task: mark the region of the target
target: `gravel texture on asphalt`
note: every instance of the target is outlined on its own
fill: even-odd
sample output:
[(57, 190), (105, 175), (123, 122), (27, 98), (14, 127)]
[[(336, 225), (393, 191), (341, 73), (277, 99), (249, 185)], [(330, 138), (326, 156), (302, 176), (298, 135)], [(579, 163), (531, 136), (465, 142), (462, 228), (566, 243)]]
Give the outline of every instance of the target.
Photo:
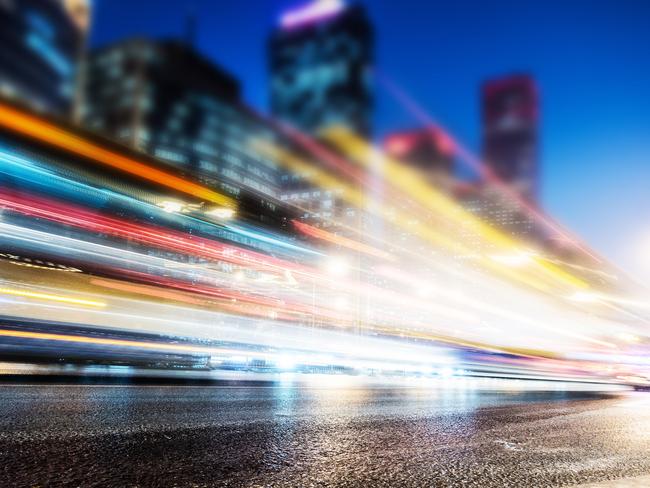
[(650, 474), (650, 394), (632, 393), (614, 397), (522, 392), (490, 393), (468, 390), (431, 390), (412, 388), (373, 388), (327, 389), (280, 387), (42, 386), (0, 386), (0, 487), (216, 487), (527, 487), (563, 486)]

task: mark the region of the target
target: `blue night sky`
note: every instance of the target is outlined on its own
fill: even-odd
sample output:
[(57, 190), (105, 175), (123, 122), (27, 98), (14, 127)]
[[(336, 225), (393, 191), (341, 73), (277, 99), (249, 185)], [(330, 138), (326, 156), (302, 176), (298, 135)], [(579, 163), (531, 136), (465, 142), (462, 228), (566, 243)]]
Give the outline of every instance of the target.
[[(601, 252), (635, 274), (650, 277), (650, 208), (650, 2), (643, 0), (549, 0), (531, 1), (511, 0), (438, 2), (431, 0), (369, 0), (365, 2), (377, 31), (377, 67), (409, 94), (442, 125), (474, 151), (479, 149), (479, 118), (478, 87), (484, 78), (515, 72), (530, 72), (539, 82), (542, 100), (542, 203), (547, 211)], [(99, 45), (134, 34), (158, 37), (182, 36), (189, 4), (197, 12), (197, 48), (241, 79), (246, 101), (264, 112), (267, 106), (265, 44), (270, 29), (276, 24), (279, 14), (302, 0), (208, 0), (189, 2), (170, 0), (96, 0), (91, 45)], [(417, 126), (417, 122), (387, 92), (379, 90), (376, 123), (378, 135), (397, 128)]]

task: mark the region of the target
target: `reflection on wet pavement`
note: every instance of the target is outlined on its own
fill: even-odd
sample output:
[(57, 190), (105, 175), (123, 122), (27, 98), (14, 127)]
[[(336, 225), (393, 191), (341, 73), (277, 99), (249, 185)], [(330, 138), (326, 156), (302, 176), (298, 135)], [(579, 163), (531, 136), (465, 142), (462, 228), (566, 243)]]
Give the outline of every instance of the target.
[(482, 392), (471, 390), (438, 390), (410, 388), (296, 388), (288, 387), (190, 387), (4, 386), (0, 391), (0, 486), (318, 486), (523, 486), (559, 486), (650, 474), (650, 402), (643, 393), (611, 397), (555, 392)]

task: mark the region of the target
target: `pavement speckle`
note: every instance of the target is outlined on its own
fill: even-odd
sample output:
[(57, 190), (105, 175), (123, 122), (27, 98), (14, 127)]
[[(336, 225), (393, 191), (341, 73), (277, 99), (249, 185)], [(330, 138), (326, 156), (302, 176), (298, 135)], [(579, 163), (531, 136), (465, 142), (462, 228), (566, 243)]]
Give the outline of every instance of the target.
[(614, 397), (577, 397), (563, 393), (497, 393), (396, 388), (319, 389), (280, 387), (131, 387), (49, 386), (5, 386), (0, 389), (0, 487), (113, 487), (488, 487), (549, 487), (598, 482), (650, 474), (650, 396), (640, 393)]

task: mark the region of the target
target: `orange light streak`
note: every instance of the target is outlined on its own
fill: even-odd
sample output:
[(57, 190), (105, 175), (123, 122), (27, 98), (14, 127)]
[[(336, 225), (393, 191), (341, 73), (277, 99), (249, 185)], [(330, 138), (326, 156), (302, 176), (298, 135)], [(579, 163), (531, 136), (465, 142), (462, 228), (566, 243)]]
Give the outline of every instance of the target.
[(202, 186), (118, 153), (104, 148), (55, 125), (6, 105), (0, 104), (0, 126), (37, 140), (91, 159), (104, 165), (184, 193), (200, 199), (206, 200), (227, 207), (235, 207), (235, 202), (231, 198)]

